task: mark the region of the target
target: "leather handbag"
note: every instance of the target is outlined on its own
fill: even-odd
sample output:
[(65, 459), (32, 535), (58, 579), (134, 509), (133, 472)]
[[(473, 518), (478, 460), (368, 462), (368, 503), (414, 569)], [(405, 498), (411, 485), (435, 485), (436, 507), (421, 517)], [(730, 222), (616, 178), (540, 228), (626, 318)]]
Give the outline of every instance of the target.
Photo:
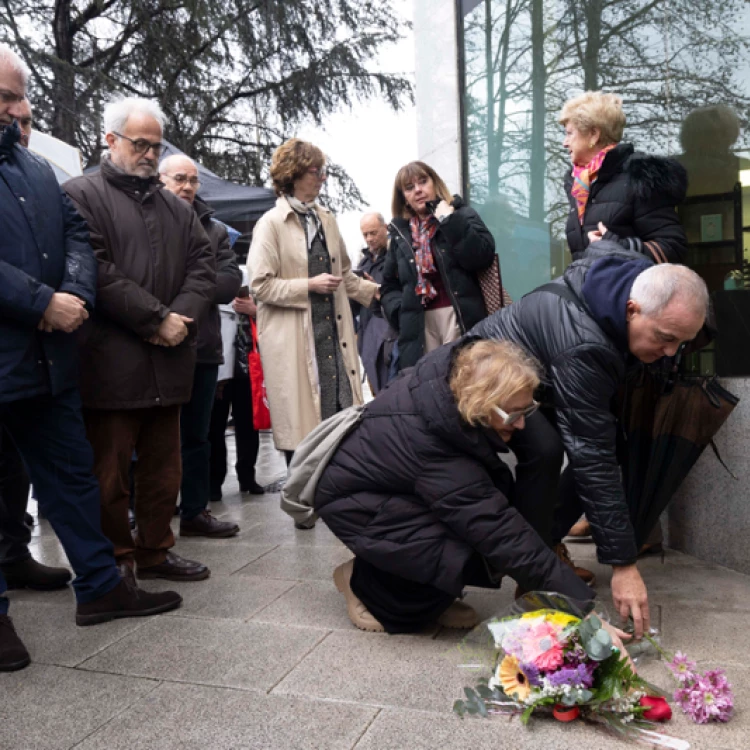
[(499, 310), (509, 305), (512, 301), (511, 297), (502, 285), (502, 278), (500, 269), (499, 258), (496, 254), (491, 265), (477, 273), (477, 278), (482, 294), (488, 315), (492, 315)]

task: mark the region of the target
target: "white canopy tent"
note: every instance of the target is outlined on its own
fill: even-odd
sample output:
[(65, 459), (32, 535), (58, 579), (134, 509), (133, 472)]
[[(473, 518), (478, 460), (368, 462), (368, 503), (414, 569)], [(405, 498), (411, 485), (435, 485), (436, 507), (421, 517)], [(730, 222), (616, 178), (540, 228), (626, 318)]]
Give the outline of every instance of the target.
[(51, 165), (60, 184), (73, 177), (83, 174), (81, 158), (78, 149), (52, 136), (32, 130), (30, 138), (29, 150), (46, 160)]

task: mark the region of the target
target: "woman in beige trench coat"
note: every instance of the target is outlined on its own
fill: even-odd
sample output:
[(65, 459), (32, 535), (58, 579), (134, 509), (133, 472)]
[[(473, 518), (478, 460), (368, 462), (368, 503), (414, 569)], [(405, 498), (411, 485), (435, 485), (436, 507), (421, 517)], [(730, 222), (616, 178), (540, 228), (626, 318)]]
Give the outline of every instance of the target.
[(321, 420), (350, 405), (362, 403), (361, 378), (353, 323), (348, 297), (367, 307), (378, 292), (378, 286), (353, 274), (347, 252), (334, 216), (315, 201), (326, 177), (325, 156), (316, 146), (293, 138), (278, 148), (272, 157), (271, 174), (278, 197), (276, 205), (263, 216), (255, 227), (248, 260), (248, 275), (258, 302), (258, 335), (275, 445), (286, 452), (288, 462), (299, 443)]

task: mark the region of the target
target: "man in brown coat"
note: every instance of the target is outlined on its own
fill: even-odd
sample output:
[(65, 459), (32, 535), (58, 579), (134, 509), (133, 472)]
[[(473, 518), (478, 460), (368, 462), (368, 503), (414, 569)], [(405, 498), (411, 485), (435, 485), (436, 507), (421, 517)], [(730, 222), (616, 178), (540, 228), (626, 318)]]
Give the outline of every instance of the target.
[[(182, 558), (170, 551), (175, 541), (170, 527), (181, 482), (180, 433), (180, 405), (190, 400), (196, 357), (196, 331), (208, 312), (215, 293), (215, 264), (211, 245), (193, 209), (165, 189), (156, 176), (164, 118), (156, 102), (128, 97), (110, 103), (103, 113), (109, 153), (103, 158), (100, 171), (68, 181), (64, 187), (89, 226), (92, 244), (98, 263), (97, 307), (81, 339), (81, 385), (87, 434), (95, 453), (95, 471), (101, 487), (102, 528), (114, 544), (117, 560), (137, 565), (137, 577), (187, 581), (204, 579), (211, 573), (205, 565)], [(137, 456), (135, 475), (137, 534), (132, 537), (128, 519), (130, 463), (134, 452)]]

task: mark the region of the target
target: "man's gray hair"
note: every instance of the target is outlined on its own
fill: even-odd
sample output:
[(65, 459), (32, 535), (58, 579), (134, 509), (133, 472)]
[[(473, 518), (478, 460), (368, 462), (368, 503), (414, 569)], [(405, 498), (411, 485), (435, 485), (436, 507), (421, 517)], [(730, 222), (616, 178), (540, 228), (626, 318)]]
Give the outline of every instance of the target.
[(370, 217), (376, 218), (380, 224), (385, 225), (386, 221), (384, 217), (381, 213), (377, 212), (366, 212), (361, 216), (360, 222)]
[(649, 268), (636, 277), (630, 292), (630, 299), (638, 303), (644, 316), (652, 316), (660, 314), (673, 299), (678, 299), (706, 317), (709, 306), (709, 294), (704, 280), (696, 273), (685, 266), (667, 263), (663, 263)]
[(25, 87), (28, 83), (31, 73), (30, 69), (19, 55), (5, 43), (0, 43), (0, 67), (9, 67), (21, 76)]
[(122, 97), (112, 101), (104, 108), (103, 117), (105, 133), (123, 132), (129, 117), (135, 114), (144, 114), (154, 118), (163, 130), (165, 125), (166, 118), (158, 103), (153, 100), (136, 97)]
[(162, 160), (159, 165), (159, 174), (165, 174), (171, 168), (174, 163), (182, 160), (186, 160), (194, 167), (197, 169), (197, 163), (191, 158), (184, 154), (171, 154)]

